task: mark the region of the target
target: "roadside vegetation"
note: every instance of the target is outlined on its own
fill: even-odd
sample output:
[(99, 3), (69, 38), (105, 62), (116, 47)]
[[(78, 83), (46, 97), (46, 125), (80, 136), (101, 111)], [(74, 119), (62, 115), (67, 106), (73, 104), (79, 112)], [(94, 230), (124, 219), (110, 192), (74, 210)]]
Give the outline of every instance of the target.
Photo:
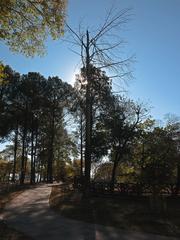
[(158, 211), (152, 211), (149, 200), (149, 197), (145, 196), (114, 196), (110, 195), (105, 197), (101, 195), (97, 196), (92, 196), (87, 199), (82, 198), (82, 194), (74, 191), (70, 188), (62, 186), (53, 186), (49, 202), (51, 207), (57, 211), (63, 216), (68, 218), (86, 222), (93, 224), (98, 224), (107, 226), (111, 226), (116, 228), (128, 231), (134, 231), (141, 232), (150, 233), (169, 236), (180, 237), (180, 206), (178, 197), (168, 197), (166, 204), (167, 204), (166, 209), (160, 212)]

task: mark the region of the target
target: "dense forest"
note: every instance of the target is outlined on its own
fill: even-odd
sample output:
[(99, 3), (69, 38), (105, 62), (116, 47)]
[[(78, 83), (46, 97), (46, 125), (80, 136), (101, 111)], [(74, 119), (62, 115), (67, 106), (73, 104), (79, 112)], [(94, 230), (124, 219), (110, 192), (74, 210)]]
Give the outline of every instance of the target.
[(90, 88), (90, 103), (91, 109), (90, 118), (90, 162), (85, 164), (87, 129), (86, 122), (86, 90), (87, 86), (83, 67), (76, 77), (74, 87), (55, 76), (47, 79), (38, 73), (32, 72), (22, 75), (14, 71), (8, 66), (3, 67), (4, 76), (1, 81), (0, 90), (0, 132), (1, 142), (8, 142), (7, 146), (0, 154), (0, 182), (18, 182), (22, 184), (30, 181), (31, 183), (42, 182), (65, 181), (76, 178), (87, 188), (88, 169), (90, 173), (90, 182), (103, 182), (110, 183), (112, 192), (116, 183), (124, 183), (145, 184), (151, 187), (153, 191), (160, 191), (169, 185), (174, 185), (173, 193), (178, 193), (180, 185), (179, 136), (180, 122), (175, 118), (169, 118), (166, 124), (162, 126), (158, 126), (155, 120), (150, 117), (145, 107), (122, 95), (113, 92), (111, 79), (104, 72), (91, 65), (91, 72), (92, 80)]

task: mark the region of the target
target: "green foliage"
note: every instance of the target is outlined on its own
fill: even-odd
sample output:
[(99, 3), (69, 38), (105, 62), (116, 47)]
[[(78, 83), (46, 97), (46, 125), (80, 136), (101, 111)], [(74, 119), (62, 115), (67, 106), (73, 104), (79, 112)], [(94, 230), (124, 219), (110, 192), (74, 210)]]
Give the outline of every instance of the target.
[(133, 140), (137, 137), (139, 133), (138, 128), (139, 130), (139, 125), (141, 121), (146, 110), (139, 105), (134, 103), (133, 101), (122, 97), (118, 97), (112, 96), (111, 101), (105, 111), (100, 114), (98, 122), (96, 126), (97, 131), (96, 134), (96, 138), (104, 136), (104, 141), (106, 142), (106, 146), (111, 153), (113, 163), (114, 161), (118, 162), (124, 158), (125, 160), (125, 155), (129, 154), (131, 146), (133, 145)]
[(144, 151), (146, 155), (146, 157), (143, 161), (143, 179), (153, 185), (154, 184), (160, 185), (164, 183), (173, 182), (173, 171), (176, 165), (175, 163), (176, 161), (176, 146), (175, 142), (164, 128), (155, 128), (152, 132), (148, 133), (146, 137), (144, 147)]
[(97, 181), (105, 181), (109, 182), (111, 181), (112, 167), (113, 167), (112, 163), (108, 162), (104, 163), (103, 163), (99, 165), (95, 171), (95, 173), (94, 180)]
[[(135, 171), (134, 167), (126, 162), (124, 162), (118, 164), (116, 172), (116, 181), (119, 183), (134, 183), (136, 182), (135, 175)], [(96, 181), (100, 181), (111, 182), (112, 175), (113, 163), (111, 162), (106, 162), (98, 165), (95, 171), (94, 180)]]
[[(65, 117), (72, 105), (73, 93), (72, 87), (57, 77), (54, 77), (46, 79), (38, 73), (30, 73), (23, 75), (18, 74), (8, 67), (4, 67), (7, 74), (7, 78), (8, 84), (0, 86), (1, 99), (0, 126), (0, 136), (5, 139), (15, 141), (15, 134), (18, 133), (18, 148), (21, 152), (16, 152), (16, 172), (23, 171), (29, 174), (30, 166), (26, 156), (31, 155), (31, 173), (32, 177), (37, 173), (41, 174), (43, 179), (46, 179), (47, 172), (53, 166), (58, 166), (57, 162), (59, 161), (70, 162), (72, 158), (77, 155), (76, 146), (73, 138), (67, 131), (65, 127)], [(11, 157), (13, 160), (15, 148), (12, 148)], [(57, 175), (58, 170), (53, 172)]]
[(5, 71), (5, 67), (1, 61), (0, 62), (0, 85), (6, 84), (8, 82), (4, 81), (4, 80), (6, 76), (4, 69)]
[(44, 42), (49, 34), (54, 39), (58, 38), (64, 34), (64, 23), (66, 7), (66, 0), (53, 0), (49, 1), (43, 0), (34, 1), (30, 0), (22, 0), (24, 1), (16, 0), (0, 0), (0, 40), (4, 41), (8, 45), (12, 51), (20, 52), (28, 56), (33, 56), (37, 53), (38, 54), (44, 54)]
[(12, 164), (6, 160), (3, 160), (1, 157), (0, 159), (0, 182), (10, 181), (9, 180), (9, 175), (12, 169)]
[(81, 160), (77, 159), (74, 159), (73, 162), (74, 177), (75, 176), (80, 176), (81, 174)]
[[(137, 177), (137, 181), (147, 184), (151, 187), (154, 192), (159, 193), (164, 186), (168, 184), (175, 183), (176, 181), (176, 173), (178, 152), (177, 143), (176, 139), (173, 136), (173, 132), (169, 130), (171, 126), (159, 127), (154, 127), (153, 122), (148, 120), (144, 122), (141, 126), (141, 136), (136, 142), (133, 148), (132, 159), (133, 164), (136, 172)], [(152, 123), (149, 125), (150, 121)]]
[[(20, 75), (7, 66), (3, 66), (2, 70), (5, 75), (3, 80), (6, 84), (0, 84), (0, 134), (1, 140), (12, 140), (14, 144), (5, 149), (6, 156), (11, 156), (11, 160), (15, 159), (15, 138), (17, 135), (16, 157), (15, 172), (18, 173), (23, 171), (28, 174), (40, 174), (42, 179), (47, 180), (48, 176), (64, 181), (75, 175), (80, 175), (81, 167), (81, 162), (80, 160), (72, 161), (74, 159), (79, 159), (81, 154), (81, 159), (84, 160), (85, 132), (85, 106), (86, 82), (84, 74), (85, 69), (81, 69), (81, 75), (77, 78), (81, 81), (77, 83), (75, 89), (57, 77), (50, 77), (47, 79), (38, 73), (31, 73)], [(164, 127), (155, 127), (155, 120), (148, 118), (146, 120), (146, 110), (140, 105), (127, 98), (112, 94), (111, 82), (105, 73), (96, 68), (91, 66), (92, 81), (90, 85), (90, 99), (92, 106), (91, 125), (91, 155), (94, 165), (98, 164), (105, 157), (108, 162), (98, 165), (95, 175), (96, 180), (111, 181), (114, 177), (114, 181), (122, 182), (145, 183), (151, 186), (152, 190), (158, 184), (156, 191), (160, 191), (163, 185), (176, 181), (178, 177), (179, 155), (179, 122), (170, 122)], [(7, 176), (9, 169), (12, 174), (12, 167), (11, 169), (2, 163), (2, 177)], [(80, 129), (75, 135), (74, 127), (70, 118), (73, 117), (79, 120), (73, 123), (80, 125)], [(80, 143), (82, 152), (77, 150)], [(27, 157), (31, 155), (31, 164)], [(83, 170), (86, 167), (83, 161)]]
[[(92, 160), (96, 162), (100, 160), (105, 154), (106, 156), (108, 150), (105, 139), (106, 137), (106, 131), (104, 131), (100, 119), (101, 114), (105, 113), (110, 105), (112, 100), (112, 95), (111, 90), (112, 88), (111, 79), (107, 77), (106, 73), (98, 68), (90, 64), (89, 69), (91, 78), (90, 89), (90, 97), (89, 101), (90, 101), (92, 107), (91, 118), (92, 131), (91, 132), (91, 142)], [(85, 134), (84, 133), (86, 128), (84, 123), (86, 119), (86, 90), (87, 85), (86, 76), (86, 69), (82, 68), (80, 73), (77, 77), (75, 84), (75, 89), (77, 93), (77, 100), (79, 105), (78, 108), (80, 112), (79, 114), (80, 122), (82, 118), (83, 138)]]

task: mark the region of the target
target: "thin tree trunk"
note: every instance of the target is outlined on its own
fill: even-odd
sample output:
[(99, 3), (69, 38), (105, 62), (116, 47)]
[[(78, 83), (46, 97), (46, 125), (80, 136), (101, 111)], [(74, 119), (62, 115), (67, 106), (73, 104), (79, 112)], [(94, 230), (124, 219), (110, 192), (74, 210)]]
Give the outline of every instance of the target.
[(28, 115), (27, 117), (28, 107), (26, 102), (25, 114), (24, 121), (23, 131), (22, 142), (22, 150), (21, 165), (21, 171), (20, 180), (20, 184), (24, 184), (25, 174), (25, 149), (26, 145), (27, 129), (27, 119)]
[(90, 85), (91, 81), (90, 70), (90, 64), (89, 47), (89, 43), (90, 45), (89, 38), (89, 33), (87, 30), (86, 36), (87, 40), (86, 51), (86, 76), (87, 80), (86, 91), (86, 131), (85, 138), (86, 136), (85, 147), (85, 180), (84, 191), (85, 195), (89, 196), (90, 186), (90, 182), (91, 164), (91, 126), (92, 128), (91, 119), (92, 119), (91, 116), (92, 111), (91, 109), (92, 107), (91, 102)]
[(176, 188), (175, 194), (178, 195), (180, 188), (180, 163), (178, 163), (177, 168), (177, 175)]
[(31, 139), (31, 180), (30, 180), (32, 185), (33, 184), (35, 183), (35, 179), (34, 174), (35, 176), (34, 171), (34, 133), (33, 124), (32, 124)]
[(15, 180), (16, 168), (17, 157), (17, 153), (18, 139), (18, 123), (15, 130), (14, 146), (14, 158), (13, 167), (13, 171), (12, 182), (15, 182), (16, 178)]
[(83, 118), (81, 113), (81, 117), (80, 130), (80, 142), (81, 140), (80, 144), (80, 148), (81, 160), (81, 164), (80, 162), (81, 166), (80, 172), (81, 178), (82, 180), (83, 174)]
[[(28, 143), (26, 139), (25, 153), (25, 157), (24, 166), (25, 164), (24, 170), (25, 168), (24, 173), (26, 175), (24, 175), (26, 178), (27, 168), (28, 154)], [(29, 177), (29, 176), (28, 175), (28, 177)]]
[(114, 192), (114, 188), (116, 177), (116, 171), (118, 164), (118, 153), (116, 153), (115, 158), (113, 164), (112, 174), (111, 179), (111, 192)]
[(117, 162), (115, 160), (114, 162), (112, 172), (111, 185), (111, 192), (114, 192), (114, 187), (116, 175)]
[(22, 141), (22, 151), (21, 166), (21, 173), (20, 180), (20, 184), (24, 184), (25, 174), (25, 146), (26, 136), (27, 130), (25, 125), (24, 127)]
[(51, 129), (51, 133), (49, 145), (48, 161), (47, 170), (47, 181), (48, 183), (52, 183), (53, 181), (53, 153), (54, 137), (54, 129), (55, 113), (53, 109), (52, 120)]
[(37, 155), (37, 151), (38, 137), (38, 125), (36, 125), (35, 136), (35, 141), (34, 152), (33, 167), (34, 173), (33, 171), (34, 177), (34, 182), (36, 182), (36, 169)]
[(51, 139), (48, 158), (47, 175), (47, 181), (48, 183), (52, 183), (53, 181), (52, 164), (53, 166), (53, 137), (51, 137)]

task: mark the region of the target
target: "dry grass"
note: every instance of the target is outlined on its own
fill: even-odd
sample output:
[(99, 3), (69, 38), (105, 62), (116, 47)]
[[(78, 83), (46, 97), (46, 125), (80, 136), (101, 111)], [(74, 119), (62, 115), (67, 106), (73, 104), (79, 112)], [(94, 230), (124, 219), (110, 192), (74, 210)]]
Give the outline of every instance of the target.
[(152, 233), (162, 235), (180, 237), (180, 199), (170, 198), (167, 199), (167, 208), (166, 212), (160, 213), (154, 212), (150, 209), (149, 198), (145, 197), (104, 197), (91, 197), (88, 199), (83, 199), (81, 194), (72, 190), (72, 189), (65, 191), (61, 188), (57, 187), (53, 187), (52, 192), (50, 198), (50, 205), (57, 210), (63, 215), (67, 217), (92, 223), (99, 224), (116, 227), (121, 229), (128, 230)]

